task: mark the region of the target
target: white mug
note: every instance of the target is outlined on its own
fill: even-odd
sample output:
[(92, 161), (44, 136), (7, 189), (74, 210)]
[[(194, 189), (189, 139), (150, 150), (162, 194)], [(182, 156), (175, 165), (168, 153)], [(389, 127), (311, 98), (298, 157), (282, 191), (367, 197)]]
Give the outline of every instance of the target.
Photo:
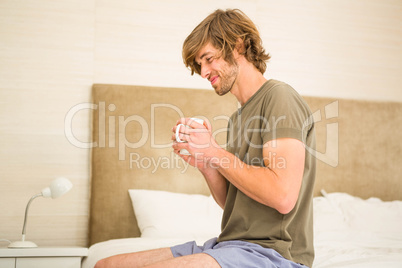
[[(182, 140), (181, 140), (179, 136), (180, 127), (183, 126), (190, 128), (190, 126), (184, 124), (181, 124), (177, 125), (175, 136), (177, 142), (186, 142)], [(190, 121), (194, 121), (200, 124), (203, 124), (204, 122), (204, 120), (197, 118), (190, 118)], [(180, 152), (180, 154), (185, 155), (190, 155), (190, 153), (185, 149), (181, 149)]]

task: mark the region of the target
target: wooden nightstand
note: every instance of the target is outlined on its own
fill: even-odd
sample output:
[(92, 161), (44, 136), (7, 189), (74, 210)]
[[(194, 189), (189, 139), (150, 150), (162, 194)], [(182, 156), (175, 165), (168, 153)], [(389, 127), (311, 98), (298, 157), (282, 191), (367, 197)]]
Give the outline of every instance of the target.
[(0, 248), (0, 267), (3, 268), (70, 268), (80, 268), (82, 257), (88, 256), (88, 248), (76, 247), (39, 247), (37, 248)]

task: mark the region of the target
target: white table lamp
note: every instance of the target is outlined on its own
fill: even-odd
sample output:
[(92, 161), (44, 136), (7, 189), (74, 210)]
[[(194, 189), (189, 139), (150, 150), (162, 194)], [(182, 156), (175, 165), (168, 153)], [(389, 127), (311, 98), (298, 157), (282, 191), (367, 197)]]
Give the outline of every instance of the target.
[(37, 245), (30, 241), (25, 241), (26, 227), (27, 223), (27, 219), (29, 207), (32, 201), (36, 198), (41, 196), (47, 198), (51, 197), (53, 199), (58, 197), (68, 192), (72, 188), (72, 184), (67, 178), (59, 177), (52, 181), (49, 187), (44, 188), (39, 194), (32, 196), (28, 203), (26, 207), (25, 213), (24, 222), (22, 233), (22, 240), (13, 242), (9, 244), (8, 248), (28, 248), (37, 247)]

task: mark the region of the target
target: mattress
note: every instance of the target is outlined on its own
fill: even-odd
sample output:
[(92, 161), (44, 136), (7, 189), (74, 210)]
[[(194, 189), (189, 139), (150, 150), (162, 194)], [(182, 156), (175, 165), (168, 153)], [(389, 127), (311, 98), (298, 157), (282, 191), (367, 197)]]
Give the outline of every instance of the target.
[[(313, 266), (315, 268), (340, 267), (402, 267), (402, 201), (383, 201), (377, 198), (362, 199), (345, 193), (334, 193), (328, 194), (323, 190), (323, 197), (314, 197), (314, 242), (316, 255)], [(187, 233), (181, 237), (172, 229), (173, 236), (150, 235), (143, 237), (111, 240), (94, 244), (89, 249), (89, 254), (83, 261), (82, 268), (92, 268), (98, 260), (113, 255), (163, 247), (168, 247), (194, 240), (201, 245), (213, 235), (216, 230), (215, 228), (209, 235), (204, 232), (197, 237), (197, 231), (191, 234)], [(211, 213), (210, 214), (216, 218), (216, 213)], [(152, 209), (155, 214), (156, 209)]]

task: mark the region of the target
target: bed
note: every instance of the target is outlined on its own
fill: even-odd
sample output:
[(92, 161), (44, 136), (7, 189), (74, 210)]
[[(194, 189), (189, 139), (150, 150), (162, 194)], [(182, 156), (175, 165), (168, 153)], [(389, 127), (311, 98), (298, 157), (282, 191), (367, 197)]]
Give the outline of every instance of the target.
[[(89, 255), (83, 260), (82, 268), (92, 268), (97, 260), (112, 255), (174, 245), (191, 240), (201, 244), (208, 239), (219, 234), (221, 210), (210, 197), (208, 188), (198, 171), (187, 165), (172, 153), (170, 137), (172, 127), (181, 116), (207, 118), (212, 124), (214, 136), (221, 146), (225, 146), (227, 121), (232, 112), (239, 106), (232, 95), (220, 97), (210, 90), (203, 90), (121, 85), (95, 84), (92, 91), (94, 108), (92, 129), (93, 139), (91, 174), (91, 196), (89, 238)], [(314, 203), (314, 225), (316, 258), (313, 267), (402, 267), (402, 185), (401, 181), (402, 167), (399, 163), (402, 158), (402, 103), (348, 100), (305, 96), (306, 100), (312, 110), (316, 124), (317, 146), (315, 153), (317, 157), (317, 173)]]

